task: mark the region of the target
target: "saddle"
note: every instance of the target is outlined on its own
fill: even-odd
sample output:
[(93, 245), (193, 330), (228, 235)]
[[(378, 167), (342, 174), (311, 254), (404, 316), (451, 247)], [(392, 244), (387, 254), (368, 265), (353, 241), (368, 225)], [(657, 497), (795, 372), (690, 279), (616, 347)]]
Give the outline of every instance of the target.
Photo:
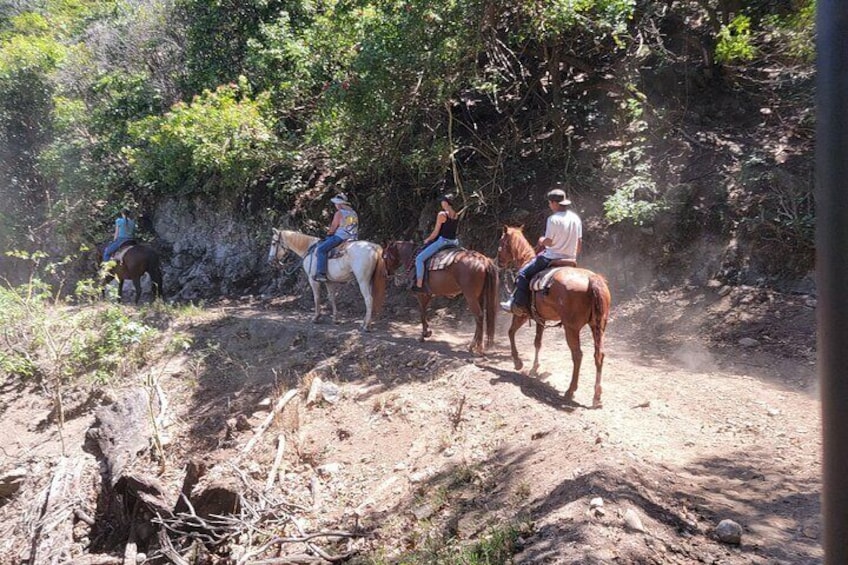
[(436, 271), (445, 269), (454, 263), (462, 253), (463, 253), (467, 250), (461, 247), (447, 247), (440, 250), (429, 259), (426, 263), (426, 271)]
[(340, 244), (329, 251), (328, 255), (328, 259), (333, 259), (343, 257), (347, 252), (349, 246), (354, 240), (345, 240)]
[(120, 264), (122, 261), (123, 257), (129, 249), (138, 244), (138, 241), (134, 239), (130, 239), (122, 243), (118, 249), (113, 253), (110, 259)]
[(555, 276), (560, 270), (576, 268), (576, 262), (564, 260), (554, 260), (550, 267), (540, 272), (533, 277), (530, 283), (530, 290), (535, 292), (538, 291), (545, 291), (549, 289)]

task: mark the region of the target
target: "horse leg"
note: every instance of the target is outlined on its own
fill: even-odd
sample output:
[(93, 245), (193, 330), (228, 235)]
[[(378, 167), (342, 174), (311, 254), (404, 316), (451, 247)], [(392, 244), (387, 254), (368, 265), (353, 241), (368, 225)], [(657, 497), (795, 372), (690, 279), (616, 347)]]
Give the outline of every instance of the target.
[(472, 353), (483, 353), (484, 313), (480, 298), (476, 296), (472, 296), (470, 290), (463, 293), (470, 310), (475, 318), (475, 333), (472, 340), (469, 345), (468, 350)]
[(314, 310), (313, 323), (317, 323), (320, 318), (320, 283), (313, 280), (311, 276), (309, 276), (308, 279), (313, 295), (314, 301)]
[(538, 370), (540, 365), (539, 360), (539, 356), (542, 343), (543, 333), (545, 328), (544, 324), (537, 322), (536, 327), (535, 339), (534, 340), (535, 354), (532, 368), (529, 375), (534, 376), (538, 374)]
[(338, 313), (336, 299), (337, 294), (339, 290), (339, 285), (331, 283), (325, 283), (325, 284), (332, 309), (332, 320), (334, 324), (339, 324)]
[(364, 300), (366, 310), (364, 319), (361, 328), (362, 331), (369, 331), (372, 318), (373, 306), (373, 298), (371, 292), (371, 276), (357, 276), (357, 280), (359, 288)]
[(102, 280), (101, 299), (105, 299), (108, 285), (110, 283), (115, 279), (114, 275), (110, 274), (106, 274)]
[(573, 364), (573, 371), (570, 385), (566, 393), (566, 399), (571, 400), (578, 387), (578, 381), (580, 368), (582, 360), (582, 351), (580, 347), (580, 329), (564, 324), (565, 337), (570, 350)]
[(140, 275), (139, 277), (133, 278), (132, 281), (135, 291), (135, 297), (134, 302), (137, 306), (140, 300), (142, 292), (141, 280)]
[(594, 346), (594, 356), (596, 371), (595, 387), (593, 401), (593, 408), (602, 408), (602, 403), (601, 399), (602, 391), (601, 383), (602, 379), (602, 368), (605, 355), (604, 350), (604, 338), (603, 331), (594, 322), (591, 327), (593, 336)]
[(510, 327), (508, 333), (510, 343), (512, 358), (514, 362), (514, 366), (515, 370), (519, 371), (523, 368), (523, 363), (519, 357), (515, 342), (515, 335), (517, 331), (528, 319), (527, 317), (513, 315)]
[(431, 336), (432, 332), (429, 328), (427, 320), (426, 310), (431, 299), (431, 295), (427, 294), (418, 294), (417, 296), (419, 304), (421, 322), (422, 324), (422, 333), (419, 341), (423, 341)]
[(118, 303), (120, 304), (122, 301), (122, 295), (123, 289), (124, 279), (119, 276), (117, 276), (118, 286)]

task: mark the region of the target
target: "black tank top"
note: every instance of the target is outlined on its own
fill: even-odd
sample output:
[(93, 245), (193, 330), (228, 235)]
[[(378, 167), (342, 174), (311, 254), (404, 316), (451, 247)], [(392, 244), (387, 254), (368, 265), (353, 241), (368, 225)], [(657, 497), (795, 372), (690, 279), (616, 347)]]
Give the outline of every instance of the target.
[(447, 239), (456, 239), (457, 230), (458, 226), (458, 218), (452, 218), (448, 215), (444, 223), (440, 226), (439, 237)]

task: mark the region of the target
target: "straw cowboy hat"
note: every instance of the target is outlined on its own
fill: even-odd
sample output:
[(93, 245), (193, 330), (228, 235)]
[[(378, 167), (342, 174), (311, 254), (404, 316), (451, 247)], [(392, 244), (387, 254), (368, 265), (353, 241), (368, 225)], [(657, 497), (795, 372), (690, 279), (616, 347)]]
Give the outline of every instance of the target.
[(349, 203), (345, 194), (341, 193), (331, 198), (331, 203), (336, 204), (345, 205), (349, 205)]
[(550, 201), (556, 202), (563, 206), (570, 205), (571, 201), (567, 197), (565, 191), (558, 189), (553, 189), (547, 193), (547, 200)]

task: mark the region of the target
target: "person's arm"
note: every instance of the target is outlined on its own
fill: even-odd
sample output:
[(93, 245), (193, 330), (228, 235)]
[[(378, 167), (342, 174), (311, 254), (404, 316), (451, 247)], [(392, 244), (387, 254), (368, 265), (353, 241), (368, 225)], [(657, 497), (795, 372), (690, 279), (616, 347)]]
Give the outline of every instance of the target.
[(428, 245), (437, 238), (441, 226), (446, 220), (447, 215), (444, 211), (440, 211), (437, 215), (436, 223), (434, 228), (430, 235), (424, 240), (423, 244)]
[(334, 235), (336, 231), (339, 227), (341, 223), (342, 216), (341, 211), (337, 210), (334, 215), (331, 224), (328, 229), (328, 235)]
[(115, 229), (114, 232), (113, 237), (113, 241), (118, 239), (119, 232), (119, 228), (116, 221)]
[(551, 232), (551, 221), (549, 216), (546, 222), (546, 229), (545, 234), (538, 239), (537, 245), (537, 249), (541, 248), (543, 249), (552, 245), (553, 245), (553, 240), (550, 236)]
[(579, 238), (578, 241), (576, 253), (576, 257), (578, 257), (582, 251), (582, 238)]

